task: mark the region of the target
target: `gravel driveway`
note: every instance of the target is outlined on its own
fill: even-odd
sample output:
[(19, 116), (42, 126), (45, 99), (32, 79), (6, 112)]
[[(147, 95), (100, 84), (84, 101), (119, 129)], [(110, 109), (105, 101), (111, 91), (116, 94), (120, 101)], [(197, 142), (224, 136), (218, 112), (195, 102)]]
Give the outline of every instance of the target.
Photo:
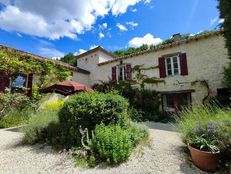
[(158, 123), (145, 123), (150, 127), (151, 141), (151, 147), (145, 147), (142, 149), (137, 149), (128, 162), (124, 163), (119, 166), (111, 168), (104, 165), (100, 165), (93, 169), (86, 169), (75, 167), (71, 159), (68, 155), (56, 153), (49, 147), (44, 147), (40, 145), (30, 146), (22, 144), (22, 133), (19, 133), (17, 129), (4, 129), (0, 130), (0, 174), (41, 174), (45, 173), (60, 174), (70, 174), (74, 173), (87, 174), (184, 174), (192, 174), (203, 173), (193, 166), (190, 162), (185, 160), (185, 156), (183, 150), (183, 144), (180, 139), (179, 134), (173, 131), (170, 125)]

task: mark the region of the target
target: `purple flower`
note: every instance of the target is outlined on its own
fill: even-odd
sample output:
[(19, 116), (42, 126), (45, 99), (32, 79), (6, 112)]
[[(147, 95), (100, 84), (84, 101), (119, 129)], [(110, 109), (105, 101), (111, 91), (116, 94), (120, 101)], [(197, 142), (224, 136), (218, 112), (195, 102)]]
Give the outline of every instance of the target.
[(214, 134), (216, 132), (217, 126), (215, 123), (209, 123), (207, 126), (207, 130), (208, 134)]
[(200, 128), (194, 128), (194, 133), (197, 135), (199, 135), (201, 132)]
[(79, 130), (81, 135), (84, 135), (85, 132), (84, 131), (81, 126), (81, 124)]

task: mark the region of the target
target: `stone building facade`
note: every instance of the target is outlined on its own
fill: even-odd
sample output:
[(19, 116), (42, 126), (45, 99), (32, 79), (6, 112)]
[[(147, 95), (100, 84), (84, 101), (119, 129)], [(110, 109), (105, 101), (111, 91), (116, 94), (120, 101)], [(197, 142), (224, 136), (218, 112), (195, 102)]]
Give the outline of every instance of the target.
[(79, 67), (85, 69), (91, 73), (83, 75), (80, 73), (76, 72), (73, 79), (88, 86), (92, 86), (100, 81), (119, 80), (126, 80), (135, 79), (135, 73), (131, 71), (136, 65), (141, 65), (148, 70), (142, 70), (142, 73), (146, 75), (150, 78), (158, 78), (163, 80), (164, 82), (156, 84), (146, 84), (144, 88), (159, 91), (162, 103), (162, 110), (169, 112), (175, 112), (183, 106), (189, 106), (197, 104), (202, 104), (208, 96), (216, 96), (224, 87), (222, 82), (223, 76), (223, 69), (228, 63), (227, 52), (224, 40), (220, 32), (213, 32), (202, 35), (190, 37), (188, 40), (183, 40), (179, 39), (179, 35), (176, 36), (175, 42), (156, 48), (132, 55), (116, 58), (108, 52), (100, 47), (98, 47), (81, 55), (77, 56), (77, 63)]

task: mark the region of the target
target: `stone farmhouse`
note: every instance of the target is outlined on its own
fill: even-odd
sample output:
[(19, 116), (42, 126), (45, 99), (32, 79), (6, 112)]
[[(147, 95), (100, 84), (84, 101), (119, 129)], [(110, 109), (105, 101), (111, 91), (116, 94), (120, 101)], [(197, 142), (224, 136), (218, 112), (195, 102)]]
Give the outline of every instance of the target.
[[(226, 90), (222, 82), (224, 68), (228, 63), (228, 58), (223, 35), (218, 31), (203, 34), (192, 36), (187, 39), (183, 39), (180, 34), (173, 35), (173, 42), (168, 44), (164, 44), (157, 47), (151, 48), (145, 51), (134, 54), (121, 57), (117, 57), (101, 47), (97, 47), (80, 55), (76, 56), (77, 62), (77, 67), (74, 67), (59, 61), (55, 61), (55, 63), (60, 64), (72, 71), (72, 80), (83, 84), (90, 87), (102, 81), (106, 82), (110, 80), (117, 81), (136, 80), (136, 74), (133, 70), (135, 66), (143, 66), (142, 73), (150, 78), (156, 78), (162, 80), (162, 82), (153, 84), (145, 84), (145, 89), (155, 90), (159, 92), (161, 101), (162, 102), (161, 111), (176, 112), (183, 107), (204, 103), (209, 96), (224, 95)], [(32, 74), (21, 76), (13, 82), (11, 77), (5, 76), (4, 72), (0, 72), (0, 92), (4, 91), (5, 87), (10, 87), (18, 81), (31, 90), (32, 84), (36, 82), (36, 77)], [(28, 54), (35, 59), (42, 61), (46, 61), (46, 58), (18, 50), (15, 50), (22, 54)], [(5, 49), (8, 47), (0, 46), (0, 49)]]
[(159, 78), (163, 80), (163, 83), (153, 84), (146, 84), (144, 88), (158, 91), (160, 94), (162, 105), (161, 110), (169, 112), (176, 112), (183, 106), (189, 106), (204, 103), (209, 96), (223, 95), (226, 91), (222, 82), (224, 67), (228, 64), (227, 52), (225, 45), (224, 39), (219, 31), (215, 31), (201, 35), (195, 35), (186, 40), (182, 38), (180, 34), (177, 34), (173, 36), (174, 43), (167, 44), (135, 54), (117, 58), (107, 51), (100, 47), (95, 48), (82, 54), (77, 56), (77, 63), (78, 67), (89, 72), (89, 74), (84, 74), (80, 72), (73, 73), (73, 80), (89, 86), (105, 81), (114, 80), (112, 81), (129, 80), (135, 79), (136, 75), (132, 70), (136, 65), (142, 65), (146, 69), (141, 72), (151, 78)]

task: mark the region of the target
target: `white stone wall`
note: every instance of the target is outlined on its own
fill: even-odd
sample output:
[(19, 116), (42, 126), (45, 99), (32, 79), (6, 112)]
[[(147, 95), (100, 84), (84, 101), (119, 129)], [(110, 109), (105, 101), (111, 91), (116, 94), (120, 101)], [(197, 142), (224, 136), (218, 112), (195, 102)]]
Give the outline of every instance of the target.
[[(223, 67), (226, 66), (228, 61), (227, 56), (227, 51), (224, 46), (224, 40), (222, 36), (211, 36), (211, 37), (194, 41), (174, 47), (161, 50), (147, 54), (141, 55), (123, 60), (123, 63), (130, 63), (133, 67), (136, 65), (140, 65), (144, 64), (144, 67), (157, 66), (158, 64), (158, 58), (163, 55), (170, 54), (178, 52), (184, 52), (187, 54), (188, 74), (187, 76), (182, 76), (180, 75), (172, 77), (168, 77), (164, 78), (166, 84), (162, 83), (156, 85), (154, 84), (150, 85), (146, 85), (146, 88), (155, 90), (160, 91), (173, 91), (193, 89), (196, 91), (192, 93), (192, 98), (193, 104), (201, 103), (203, 98), (206, 96), (207, 90), (204, 86), (199, 83), (193, 86), (191, 82), (198, 80), (204, 80), (208, 81), (209, 86), (211, 90), (211, 95), (216, 95), (216, 90), (223, 87), (222, 82), (222, 77)], [(108, 81), (109, 78), (111, 78), (111, 68), (114, 66), (119, 64), (119, 61), (114, 62), (99, 66), (92, 62), (91, 66), (90, 81), (90, 86), (101, 81)], [(146, 71), (144, 73), (150, 77), (159, 77), (159, 68)]]
[(89, 74), (85, 74), (80, 72), (73, 72), (72, 80), (76, 82), (81, 83), (87, 86), (88, 87), (92, 86), (90, 84), (89, 78)]
[(95, 67), (97, 67), (97, 64), (100, 63), (111, 60), (112, 59), (113, 59), (112, 57), (107, 54), (103, 53), (105, 52), (99, 51), (95, 51), (95, 52), (90, 54), (77, 59), (77, 63), (78, 67), (85, 69), (85, 70), (94, 71)]

